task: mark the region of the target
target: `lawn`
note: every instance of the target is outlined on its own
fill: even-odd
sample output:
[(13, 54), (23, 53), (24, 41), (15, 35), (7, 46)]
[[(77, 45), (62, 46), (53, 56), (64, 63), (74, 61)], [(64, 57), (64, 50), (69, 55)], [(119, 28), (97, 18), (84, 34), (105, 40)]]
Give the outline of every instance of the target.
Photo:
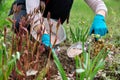
[[(84, 1), (85, 0), (74, 0), (74, 2), (73, 6), (71, 10), (70, 19), (70, 21), (68, 25), (65, 23), (64, 25), (66, 29), (68, 37), (69, 37), (69, 27), (73, 27), (71, 28), (78, 27), (83, 27), (88, 26), (90, 27), (94, 18), (95, 13), (94, 15), (94, 13), (88, 6)], [(119, 25), (120, 27), (119, 21), (120, 23), (120, 13), (119, 15), (120, 11), (120, 4), (119, 6), (120, 0), (104, 0), (106, 5), (108, 9), (108, 13), (106, 17), (106, 22), (109, 32), (107, 36), (104, 36), (110, 39), (112, 39), (112, 43), (115, 43), (115, 45), (120, 46), (120, 35), (118, 34), (120, 34), (119, 30), (120, 32), (120, 28)], [(116, 39), (117, 37), (117, 41)]]

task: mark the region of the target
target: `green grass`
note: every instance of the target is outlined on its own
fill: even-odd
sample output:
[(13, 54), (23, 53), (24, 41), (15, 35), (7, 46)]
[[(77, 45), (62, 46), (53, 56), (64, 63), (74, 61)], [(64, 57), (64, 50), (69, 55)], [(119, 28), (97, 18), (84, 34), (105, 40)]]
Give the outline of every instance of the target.
[[(85, 0), (74, 0), (73, 6), (72, 7), (69, 22), (70, 20), (69, 24), (64, 23), (64, 24), (66, 31), (67, 35), (67, 39), (69, 39), (70, 36), (68, 35), (70, 34), (69, 27), (73, 27), (74, 30), (74, 27), (83, 27), (88, 26), (90, 27), (91, 25), (95, 14), (94, 13), (88, 6), (84, 1)], [(106, 22), (108, 27), (109, 33), (109, 34), (105, 36), (105, 38), (109, 39), (107, 38), (111, 39), (111, 42), (119, 46), (120, 44), (120, 34), (119, 36), (120, 32), (119, 33), (120, 29), (120, 23), (119, 25), (120, 19), (120, 7), (119, 3), (120, 5), (120, 0), (104, 0), (106, 5), (108, 9), (108, 13), (106, 17)]]
[[(70, 24), (77, 24), (78, 22), (83, 20), (84, 21), (88, 21), (88, 23), (87, 24), (92, 22), (93, 19), (95, 14), (94, 13), (88, 6), (84, 1), (85, 0), (74, 0), (74, 1), (71, 11), (70, 20)], [(119, 12), (120, 14), (120, 5), (119, 7), (120, 0), (119, 1), (117, 0), (105, 0), (105, 3), (108, 9), (108, 14), (106, 18), (108, 18), (106, 20), (107, 22), (111, 22), (112, 21), (111, 18), (118, 16), (120, 16)], [(119, 18), (120, 20), (120, 17), (116, 17)], [(109, 24), (108, 25), (109, 27)]]
[(9, 23), (6, 19), (8, 16), (9, 11), (11, 7), (11, 5), (13, 1), (14, 0), (3, 0), (1, 4), (0, 5), (0, 30), (2, 30), (4, 26), (9, 26), (10, 27), (11, 23), (10, 25), (10, 21)]
[[(77, 26), (77, 27), (81, 26), (79, 27), (91, 26), (93, 19), (95, 14), (94, 13), (88, 6), (84, 1), (85, 0), (74, 0), (74, 1), (71, 11), (70, 19), (69, 22), (70, 20), (69, 24), (64, 23), (65, 29), (66, 29), (67, 37), (68, 39), (69, 37), (69, 33), (70, 35), (69, 28), (69, 27), (73, 27), (73, 28)], [(108, 9), (108, 13), (106, 17), (106, 22), (109, 30), (109, 34), (108, 34), (107, 38), (111, 38), (113, 40), (112, 42), (116, 44), (120, 44), (119, 33), (120, 29), (119, 25), (120, 27), (119, 21), (120, 23), (120, 4), (119, 6), (120, 0), (104, 0), (106, 5)], [(11, 5), (14, 0), (4, 0), (2, 4), (1, 6), (0, 4), (0, 30), (3, 30), (3, 27), (6, 25), (11, 26), (11, 24), (5, 19), (9, 16), (7, 16), (10, 9)], [(117, 37), (117, 41), (116, 39)], [(113, 37), (110, 37), (111, 36)]]
[(119, 25), (120, 19), (120, 13), (119, 15), (120, 11), (120, 4), (119, 6), (120, 0), (106, 0), (106, 4), (108, 8), (108, 14), (106, 18), (106, 21), (108, 26), (109, 32), (109, 36), (106, 37), (112, 38), (111, 39), (111, 43), (115, 44), (116, 46), (120, 46), (120, 31), (119, 33), (120, 29), (120, 23)]

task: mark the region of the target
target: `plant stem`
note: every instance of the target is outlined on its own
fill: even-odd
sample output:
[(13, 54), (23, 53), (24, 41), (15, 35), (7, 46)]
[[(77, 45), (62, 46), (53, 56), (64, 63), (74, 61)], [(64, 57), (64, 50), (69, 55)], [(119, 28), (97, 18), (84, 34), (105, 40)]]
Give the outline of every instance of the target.
[(84, 49), (84, 42), (82, 40), (82, 48), (83, 54), (85, 52)]
[[(75, 58), (76, 69), (80, 68), (79, 67), (79, 57), (77, 55)], [(76, 73), (76, 80), (79, 80), (79, 75), (80, 74)]]

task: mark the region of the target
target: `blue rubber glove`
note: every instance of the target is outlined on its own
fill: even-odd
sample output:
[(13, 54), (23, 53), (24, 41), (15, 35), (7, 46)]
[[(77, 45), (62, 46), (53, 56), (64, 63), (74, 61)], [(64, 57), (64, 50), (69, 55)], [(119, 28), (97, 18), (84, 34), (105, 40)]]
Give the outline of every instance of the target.
[(93, 34), (99, 34), (100, 36), (104, 36), (107, 32), (108, 34), (108, 31), (105, 20), (104, 16), (100, 15), (101, 14), (96, 14), (95, 18), (94, 19), (93, 23), (90, 29), (90, 36), (93, 32)]
[(51, 48), (53, 49), (52, 50), (52, 52), (56, 53), (55, 52), (54, 48), (52, 48), (52, 46), (52, 44), (50, 42), (50, 35), (48, 34), (43, 34), (42, 37), (42, 43), (46, 46)]
[(48, 34), (43, 34), (42, 37), (42, 42), (45, 46), (49, 47), (53, 47), (52, 46), (50, 42), (50, 35)]

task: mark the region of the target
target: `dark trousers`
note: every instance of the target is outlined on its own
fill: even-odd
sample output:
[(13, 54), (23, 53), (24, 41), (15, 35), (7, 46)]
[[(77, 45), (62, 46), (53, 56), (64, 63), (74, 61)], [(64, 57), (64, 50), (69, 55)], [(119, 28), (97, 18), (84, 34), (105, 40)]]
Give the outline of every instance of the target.
[(46, 17), (47, 17), (48, 12), (52, 13), (51, 14), (51, 18), (59, 20), (58, 19), (60, 18), (61, 19), (61, 23), (63, 23), (69, 16), (70, 11), (73, 3), (73, 0), (48, 0), (50, 1), (46, 4), (46, 8), (43, 16)]

